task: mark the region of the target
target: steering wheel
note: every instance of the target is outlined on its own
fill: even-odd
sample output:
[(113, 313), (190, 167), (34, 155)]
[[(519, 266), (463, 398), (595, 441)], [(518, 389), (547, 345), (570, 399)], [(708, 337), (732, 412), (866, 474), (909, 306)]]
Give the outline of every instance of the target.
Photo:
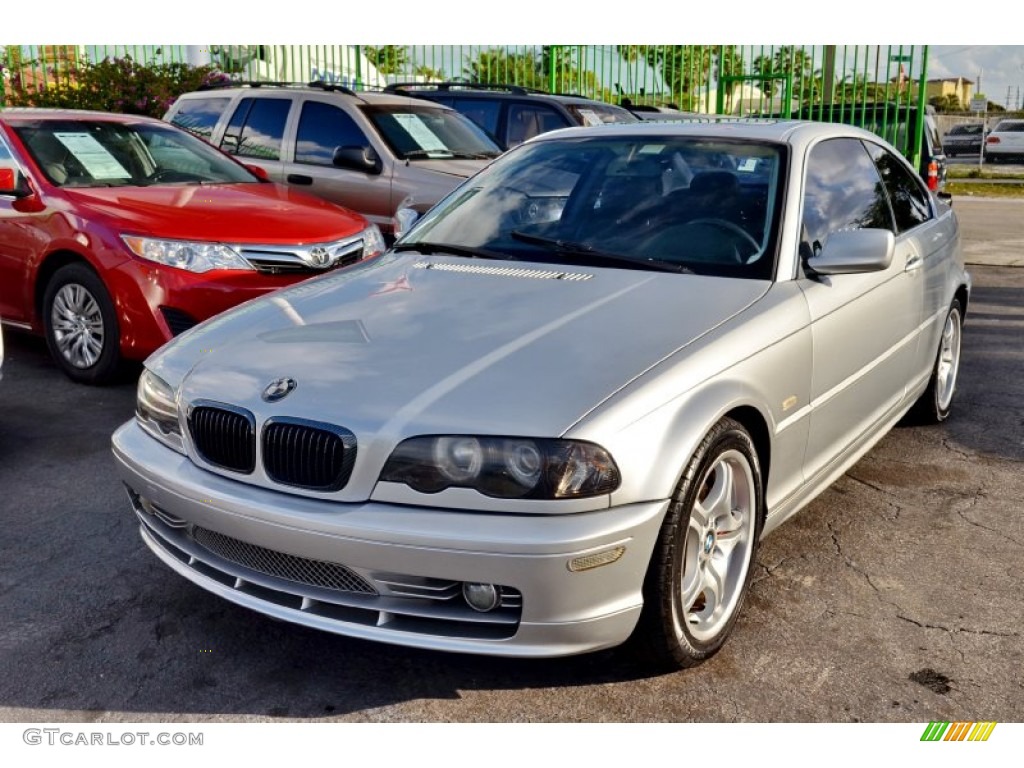
[(736, 237), (744, 244), (750, 246), (750, 253), (745, 255), (741, 253), (738, 247), (734, 248), (736, 260), (742, 264), (750, 263), (747, 261), (760, 252), (761, 246), (752, 235), (737, 224), (724, 219), (710, 218), (699, 218), (685, 223), (683, 227), (702, 225), (721, 229)]

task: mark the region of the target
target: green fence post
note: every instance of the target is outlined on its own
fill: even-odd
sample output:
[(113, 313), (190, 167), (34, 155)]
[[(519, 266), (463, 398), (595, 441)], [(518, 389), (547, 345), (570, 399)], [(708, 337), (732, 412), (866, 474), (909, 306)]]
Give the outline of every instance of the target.
[(927, 105), (926, 100), (927, 91), (926, 84), (926, 78), (928, 58), (928, 45), (923, 45), (922, 50), (922, 59), (918, 93), (918, 117), (914, 140), (913, 163), (915, 168), (920, 168), (921, 151), (926, 120)]

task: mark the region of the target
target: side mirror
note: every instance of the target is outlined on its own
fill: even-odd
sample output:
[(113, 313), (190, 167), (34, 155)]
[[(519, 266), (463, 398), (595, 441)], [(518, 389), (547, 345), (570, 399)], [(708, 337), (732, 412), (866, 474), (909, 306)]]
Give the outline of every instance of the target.
[(341, 146), (336, 149), (333, 156), (333, 164), (338, 167), (354, 170), (376, 175), (381, 173), (383, 164), (378, 154), (372, 147), (368, 146)]
[(245, 168), (255, 176), (259, 178), (263, 182), (267, 182), (271, 180), (266, 170), (259, 166), (248, 164), (244, 164)]
[(895, 239), (892, 231), (880, 229), (858, 229), (854, 230), (841, 230), (830, 234), (824, 246), (816, 256), (805, 260), (805, 266), (810, 272), (821, 275), (857, 274), (884, 270), (890, 266), (895, 251)]
[(402, 207), (394, 214), (392, 223), (393, 229), (393, 235), (396, 240), (400, 238), (410, 230), (420, 216), (416, 210), (406, 207)]
[(18, 198), (28, 197), (32, 194), (32, 190), (28, 183), (26, 178), (17, 170), (13, 168), (0, 168), (0, 195), (11, 196)]

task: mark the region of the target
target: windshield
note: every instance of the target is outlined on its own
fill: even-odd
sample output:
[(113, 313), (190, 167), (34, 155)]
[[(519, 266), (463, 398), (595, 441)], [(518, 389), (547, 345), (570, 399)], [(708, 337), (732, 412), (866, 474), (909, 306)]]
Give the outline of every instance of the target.
[(401, 159), (442, 159), (451, 158), (474, 159), (490, 159), (498, 156), (502, 151), (476, 124), (456, 111), (427, 105), (409, 105), (398, 104), (365, 106), (363, 110), (394, 153)]
[(25, 121), (13, 126), (15, 131), (37, 164), (53, 184), (65, 187), (147, 186), (156, 184), (259, 183), (257, 177), (204, 142), (183, 131), (166, 125), (140, 123), (135, 124), (83, 119)]
[(618, 137), (548, 139), (529, 143), (505, 155), (436, 207), (399, 242), (399, 249), (438, 252), (455, 245), (462, 255), (571, 264), (575, 263), (767, 279), (773, 275), (783, 160), (780, 145), (683, 137)]

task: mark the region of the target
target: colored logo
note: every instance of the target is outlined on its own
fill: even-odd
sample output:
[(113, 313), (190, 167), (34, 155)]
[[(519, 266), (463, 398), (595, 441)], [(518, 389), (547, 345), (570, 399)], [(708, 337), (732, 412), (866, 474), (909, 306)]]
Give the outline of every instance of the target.
[(989, 721), (987, 722), (930, 722), (921, 737), (920, 741), (987, 741), (997, 723)]

